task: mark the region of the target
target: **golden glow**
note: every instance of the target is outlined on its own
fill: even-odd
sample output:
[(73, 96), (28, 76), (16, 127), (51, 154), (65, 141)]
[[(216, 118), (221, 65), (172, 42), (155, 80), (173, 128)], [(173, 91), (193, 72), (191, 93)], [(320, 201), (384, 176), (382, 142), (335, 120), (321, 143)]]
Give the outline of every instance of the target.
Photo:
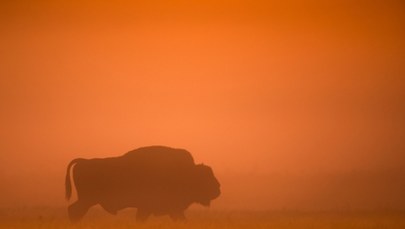
[[(63, 204), (63, 178), (67, 164), (72, 158), (116, 156), (141, 146), (158, 144), (184, 148), (190, 151), (197, 161), (212, 165), (222, 183), (224, 198), (218, 200), (217, 207), (260, 208), (309, 207), (313, 201), (320, 201), (320, 206), (334, 207), (336, 202), (316, 199), (317, 193), (310, 190), (318, 184), (311, 176), (325, 176), (320, 174), (345, 174), (354, 171), (372, 171), (370, 181), (359, 188), (379, 186), (389, 175), (374, 175), (404, 172), (405, 128), (405, 67), (405, 9), (402, 1), (290, 1), (283, 3), (264, 1), (155, 1), (136, 2), (130, 1), (81, 1), (77, 3), (57, 3), (41, 1), (27, 3), (11, 1), (0, 4), (0, 102), (1, 108), (0, 179), (2, 190), (0, 205)], [(404, 207), (405, 201), (398, 192), (383, 191), (368, 199)], [(308, 174), (308, 182), (297, 182), (294, 174)], [(339, 197), (361, 205), (352, 195)], [(297, 184), (306, 193), (292, 191)], [(240, 179), (251, 186), (244, 189)], [(261, 201), (251, 196), (260, 196)]]

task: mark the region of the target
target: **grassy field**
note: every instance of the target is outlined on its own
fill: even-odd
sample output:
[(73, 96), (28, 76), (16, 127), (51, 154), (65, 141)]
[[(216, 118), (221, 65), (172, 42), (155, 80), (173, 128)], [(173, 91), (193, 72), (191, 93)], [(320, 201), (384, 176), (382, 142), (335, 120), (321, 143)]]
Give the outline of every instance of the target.
[(131, 209), (120, 212), (117, 216), (111, 216), (98, 209), (92, 209), (81, 223), (73, 225), (67, 220), (65, 209), (41, 208), (33, 209), (0, 209), (0, 228), (76, 228), (80, 229), (95, 228), (115, 228), (119, 229), (130, 228), (156, 228), (160, 229), (185, 228), (208, 228), (213, 229), (218, 228), (238, 228), (242, 229), (253, 228), (308, 229), (312, 228), (331, 229), (343, 228), (347, 229), (354, 228), (369, 228), (388, 229), (405, 228), (405, 212), (316, 212), (291, 212), (287, 211), (283, 212), (261, 211), (225, 211), (203, 210), (188, 210), (187, 215), (188, 220), (185, 222), (173, 222), (167, 217), (153, 217), (145, 223), (136, 223), (134, 219), (135, 210)]

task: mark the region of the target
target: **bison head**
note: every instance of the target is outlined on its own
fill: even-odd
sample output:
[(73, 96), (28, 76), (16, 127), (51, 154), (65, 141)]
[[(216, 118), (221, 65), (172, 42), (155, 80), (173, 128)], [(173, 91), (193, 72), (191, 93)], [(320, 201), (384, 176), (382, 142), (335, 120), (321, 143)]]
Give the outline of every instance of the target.
[(211, 201), (212, 200), (216, 198), (220, 195), (220, 185), (218, 181), (215, 177), (211, 168), (210, 167), (203, 164), (199, 164), (195, 166), (194, 188), (195, 198), (196, 202), (201, 204), (205, 206), (209, 206)]

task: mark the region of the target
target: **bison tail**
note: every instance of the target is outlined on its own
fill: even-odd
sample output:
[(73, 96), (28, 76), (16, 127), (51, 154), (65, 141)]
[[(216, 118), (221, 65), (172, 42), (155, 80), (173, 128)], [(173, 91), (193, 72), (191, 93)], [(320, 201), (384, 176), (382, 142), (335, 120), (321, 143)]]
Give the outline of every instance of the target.
[(72, 191), (70, 175), (70, 170), (72, 166), (80, 161), (85, 160), (85, 159), (78, 158), (73, 160), (69, 163), (69, 164), (67, 168), (66, 176), (65, 181), (65, 196), (67, 200), (69, 200), (71, 196)]

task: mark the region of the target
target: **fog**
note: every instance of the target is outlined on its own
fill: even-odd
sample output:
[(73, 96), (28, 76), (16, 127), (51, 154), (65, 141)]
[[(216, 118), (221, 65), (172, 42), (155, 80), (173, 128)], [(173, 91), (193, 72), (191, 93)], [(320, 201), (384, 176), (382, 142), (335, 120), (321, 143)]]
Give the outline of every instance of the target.
[(405, 78), (405, 7), (401, 1), (389, 1), (382, 3), (335, 1), (327, 3), (293, 1), (286, 3), (231, 1), (220, 3), (199, 1), (191, 3), (185, 1), (142, 3), (86, 1), (78, 3), (19, 2), (0, 2), (0, 206), (64, 206), (68, 204), (64, 198), (64, 178), (67, 165), (72, 159), (119, 156), (141, 146), (162, 145), (186, 149), (192, 153), (196, 162), (210, 165), (221, 184), (222, 195), (211, 204), (214, 209), (350, 209), (405, 208)]

